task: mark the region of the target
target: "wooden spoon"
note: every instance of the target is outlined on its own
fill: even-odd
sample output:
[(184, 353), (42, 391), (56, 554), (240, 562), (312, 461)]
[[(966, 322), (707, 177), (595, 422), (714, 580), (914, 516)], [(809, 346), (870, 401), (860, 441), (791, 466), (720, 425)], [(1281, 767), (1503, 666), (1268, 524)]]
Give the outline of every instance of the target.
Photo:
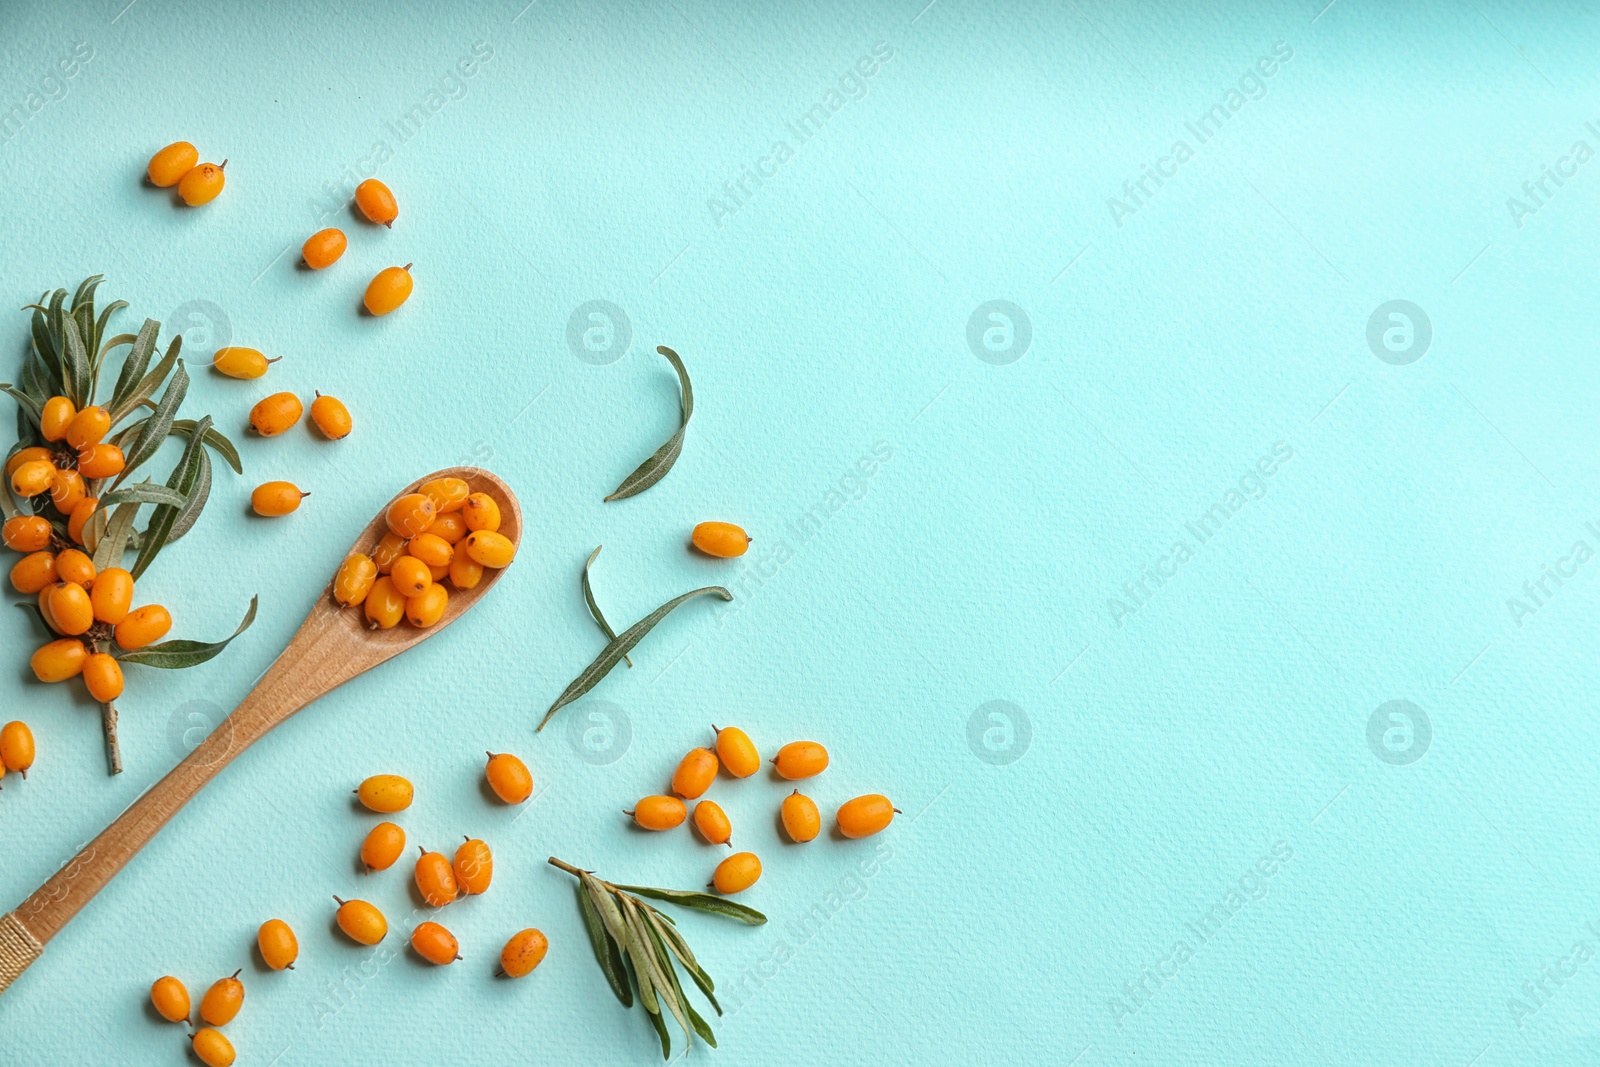
[[(476, 604), (499, 579), (503, 571), (486, 569), (476, 589), (452, 592), (445, 616), (431, 628), (418, 629), (405, 622), (388, 630), (368, 629), (361, 609), (340, 607), (331, 596), (331, 581), (283, 653), (240, 704), (162, 780), (134, 801), (114, 822), (14, 911), (0, 918), (0, 992), (42, 953), (44, 945), (208, 782), (247, 747), (298, 710), (347, 681), (418, 644), (450, 624)], [(405, 489), (401, 496), (436, 478), (454, 477), (466, 480), (474, 492), (485, 492), (499, 505), (502, 521), (499, 531), (515, 543), (521, 539), (521, 513), (516, 497), (502, 480), (478, 468), (457, 467), (434, 472)], [(351, 548), (369, 554), (386, 531), (387, 504)]]

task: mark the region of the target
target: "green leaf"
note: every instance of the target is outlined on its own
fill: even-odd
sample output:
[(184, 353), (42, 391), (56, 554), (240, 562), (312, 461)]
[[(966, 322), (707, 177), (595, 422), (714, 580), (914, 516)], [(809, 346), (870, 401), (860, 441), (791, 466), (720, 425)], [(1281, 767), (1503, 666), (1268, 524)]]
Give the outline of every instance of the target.
[(92, 306), (94, 290), (104, 281), (104, 275), (97, 274), (84, 279), (80, 284), (72, 299), (72, 307), (75, 309), (87, 300)]
[(170, 544), (183, 536), (193, 527), (208, 499), (212, 483), (212, 468), (208, 453), (202, 448), (198, 453), (200, 470), (192, 488), (186, 497), (183, 505), (180, 509), (166, 538), (166, 543)]
[(628, 498), (644, 491), (660, 481), (676, 462), (682, 450), (684, 435), (694, 407), (693, 391), (689, 376), (679, 356), (667, 346), (658, 346), (657, 351), (670, 362), (677, 373), (681, 388), (681, 420), (679, 429), (653, 454), (622, 481), (614, 491), (604, 499), (608, 502)]
[(69, 315), (63, 322), (64, 351), (63, 356), (63, 378), (69, 385), (67, 395), (79, 409), (88, 406), (91, 400), (92, 383), (91, 378), (92, 369), (77, 322)]
[(140, 506), (137, 502), (120, 505), (109, 519), (106, 530), (95, 547), (93, 561), (97, 572), (120, 565), (133, 531), (133, 525)]
[(71, 398), (73, 378), (67, 368), (63, 334), (63, 303), (66, 298), (66, 290), (57, 288), (50, 296), (50, 301), (46, 313), (49, 335), (64, 387), (64, 392)]
[[(224, 458), (236, 473), (243, 474), (242, 465), (238, 451), (230, 439), (213, 427), (207, 429), (203, 435), (204, 442)], [(178, 419), (173, 422), (171, 432), (187, 437), (193, 434), (196, 420)]]
[(591, 898), (611, 937), (620, 945), (624, 945), (626, 941), (626, 926), (621, 912), (614, 898), (599, 880), (588, 874), (580, 874), (580, 881), (590, 893)]
[(184, 495), (168, 487), (157, 485), (147, 479), (141, 483), (109, 492), (99, 499), (99, 509), (104, 510), (126, 502), (131, 502), (164, 505), (180, 508), (187, 502)]
[(123, 663), (133, 663), (165, 669), (182, 669), (204, 663), (218, 654), (235, 638), (245, 631), (254, 621), (257, 609), (258, 597), (253, 596), (248, 610), (235, 632), (223, 641), (209, 643), (190, 640), (174, 640), (164, 642), (135, 651), (115, 654)]
[(714, 595), (725, 601), (732, 601), (732, 594), (721, 586), (710, 586), (690, 591), (671, 600), (659, 607), (608, 644), (591, 664), (575, 678), (551, 706), (535, 731), (541, 730), (560, 709), (578, 699), (590, 690), (661, 621), (677, 607), (689, 600), (702, 595)]
[(687, 1047), (692, 1048), (692, 1031), (681, 1002), (682, 995), (670, 959), (663, 948), (658, 952), (659, 942), (652, 937), (635, 903), (629, 897), (620, 897), (630, 936), (630, 944), (635, 945), (650, 971), (659, 1004), (670, 1012), (679, 1024), (685, 1035)]
[(617, 945), (609, 937), (585, 886), (581, 882), (574, 886), (579, 905), (596, 959), (614, 994), (626, 1009), (632, 1006), (633, 996)]
[(147, 318), (131, 343), (132, 347), (125, 358), (114, 388), (109, 410), (114, 425), (131, 410), (137, 401), (129, 402), (145, 373), (154, 350), (160, 326), (159, 322)]
[(663, 940), (655, 926), (645, 921), (644, 926), (669, 983), (676, 1002), (688, 1016), (687, 1023), (682, 1014), (675, 1013), (680, 1023), (685, 1028), (686, 1038), (692, 1047), (692, 1040), (687, 1036), (690, 1025), (711, 1047), (716, 1048), (715, 1036), (708, 1024), (696, 1011), (685, 996)]
[(699, 965), (691, 949), (667, 916), (645, 905), (641, 910), (657, 935), (661, 937), (667, 946), (685, 968), (717, 1013), (723, 1014), (714, 993), (714, 983), (710, 977)]
[[(170, 432), (176, 411), (186, 395), (189, 379), (181, 360), (177, 360), (176, 368), (154, 413), (145, 424), (126, 455), (126, 465), (119, 482), (143, 463), (154, 455)], [(191, 440), (191, 448), (197, 443)]]
[(88, 347), (93, 357), (94, 370), (97, 375), (106, 354), (121, 343), (131, 343), (135, 335), (122, 334), (115, 337), (108, 343), (101, 344), (111, 316), (116, 312), (129, 306), (126, 301), (117, 300), (106, 306), (95, 323), (93, 335)]
[[(135, 579), (140, 577), (163, 547), (170, 541), (170, 533), (177, 520), (179, 507), (163, 504), (156, 507), (145, 530), (145, 538), (131, 573)], [(200, 477), (203, 438), (205, 429), (209, 428), (210, 419), (208, 415), (199, 421), (200, 435), (191, 436), (178, 462), (174, 467), (166, 486), (186, 496), (192, 492)], [(168, 391), (186, 384), (187, 380), (181, 366)], [(153, 415), (152, 422), (158, 417)]]
[(766, 916), (760, 912), (722, 897), (698, 891), (679, 891), (640, 886), (618, 884), (616, 888), (623, 891), (676, 904), (680, 906), (733, 918), (751, 925), (761, 925), (767, 922)]
[(0, 383), (0, 390), (13, 397), (28, 415), (35, 426), (41, 425), (42, 417), (42, 407), (25, 392), (8, 383)]
[[(671, 1051), (671, 1041), (670, 1034), (658, 1011), (651, 1011), (647, 1009), (646, 1014), (661, 1043), (664, 1060), (670, 1059)], [(643, 985), (640, 974), (630, 958), (627, 964), (629, 974), (633, 977), (636, 984), (640, 985), (641, 993), (641, 1004), (643, 1000)]]
[(61, 382), (59, 361), (50, 338), (47, 321), (43, 308), (37, 305), (31, 305), (34, 309), (31, 325), (32, 335), (32, 357), (39, 367), (46, 382), (50, 383), (51, 395), (58, 395), (61, 391)]
[[(614, 641), (617, 635), (604, 617), (593, 594), (590, 581), (590, 568), (604, 545), (597, 547), (590, 555), (583, 566), (581, 578), (582, 592), (591, 615), (609, 641)], [(624, 659), (630, 669), (634, 666), (630, 657), (624, 655)]]

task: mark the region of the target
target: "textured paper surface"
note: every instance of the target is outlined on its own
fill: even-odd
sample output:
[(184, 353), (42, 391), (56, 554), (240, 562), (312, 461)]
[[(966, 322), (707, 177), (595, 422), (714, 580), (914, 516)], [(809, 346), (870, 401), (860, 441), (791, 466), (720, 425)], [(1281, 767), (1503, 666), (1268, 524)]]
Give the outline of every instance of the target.
[[(621, 880), (694, 887), (719, 856), (685, 832), (645, 837), (620, 816), (718, 722), (743, 725), (767, 753), (791, 738), (825, 741), (834, 764), (807, 789), (823, 807), (882, 790), (907, 813), (878, 841), (780, 844), (778, 781), (719, 782), (712, 792), (767, 872), (745, 899), (773, 918), (759, 931), (689, 915), (682, 925), (726, 995), (717, 1063), (1531, 1064), (1588, 1062), (1600, 992), (1592, 700), (1600, 584), (1592, 315), (1595, 207), (1593, 66), (1594, 14), (1543, 3), (979, 4), (667, 4), (233, 5), (116, 0), (6, 13), (0, 131), (0, 307), (104, 271), (104, 295), (188, 331), (192, 416), (208, 412), (242, 444), (246, 476), (221, 469), (204, 519), (140, 584), (189, 637), (226, 635), (257, 592), (261, 619), (219, 661), (188, 672), (131, 671), (122, 708), (126, 774), (106, 779), (95, 708), (79, 693), (28, 679), (29, 620), (6, 609), (0, 708), (33, 724), (40, 762), (0, 794), (0, 904), (18, 903), (177, 759), (272, 661), (372, 510), (419, 471), (477, 462), (509, 479), (526, 508), (522, 556), (495, 594), (458, 626), (322, 701), (257, 745), (175, 820), (0, 999), (6, 1063), (184, 1063), (183, 1035), (147, 1009), (148, 982), (172, 972), (195, 994), (242, 965), (249, 995), (229, 1031), (244, 1064), (654, 1062), (656, 1037), (607, 993), (553, 854)], [(445, 909), (466, 960), (438, 971), (397, 950), (417, 918), (406, 869), (363, 878), (354, 857), (372, 817), (352, 809), (349, 788), (375, 771), (414, 779), (409, 839), (442, 850), (472, 833), (496, 849), (493, 891)], [(723, 581), (739, 600), (683, 607), (590, 697), (534, 736), (536, 718), (602, 644), (578, 592), (581, 561), (599, 543), (595, 591), (618, 630), (685, 588)], [(247, 407), (278, 388), (343, 397), (356, 419), (349, 440), (245, 438)], [(150, 152), (180, 137), (227, 167), (227, 191), (204, 210), (183, 211), (139, 181)], [(677, 469), (635, 500), (601, 499), (675, 428), (675, 381), (656, 344), (683, 354), (698, 404)], [(332, 894), (370, 898), (390, 915), (390, 950), (361, 950), (331, 934)], [(616, 361), (568, 344), (569, 321), (591, 300), (623, 308), (631, 337)], [(488, 803), (479, 784), (484, 749), (521, 753), (540, 791), (524, 809)], [(521, 983), (489, 979), (504, 937), (531, 924), (550, 935), (548, 960)], [(223, 337), (285, 357), (261, 383), (221, 380), (202, 365)], [(683, 547), (700, 519), (735, 520), (756, 538), (743, 561), (707, 561)], [(415, 297), (384, 320), (355, 313), (367, 278), (414, 261)], [(388, 231), (351, 217), (345, 189), (374, 172), (396, 191), (401, 217)], [(297, 970), (267, 974), (253, 956), (255, 926), (275, 915), (300, 933)], [(246, 515), (249, 488), (282, 477), (314, 494), (281, 522)], [(296, 269), (299, 242), (325, 224), (348, 231), (350, 251), (321, 274)], [(28, 319), (0, 311), (5, 367), (18, 367)], [(1368, 320), (1395, 299), (1421, 309), (1432, 340), (1413, 362), (1419, 318)]]

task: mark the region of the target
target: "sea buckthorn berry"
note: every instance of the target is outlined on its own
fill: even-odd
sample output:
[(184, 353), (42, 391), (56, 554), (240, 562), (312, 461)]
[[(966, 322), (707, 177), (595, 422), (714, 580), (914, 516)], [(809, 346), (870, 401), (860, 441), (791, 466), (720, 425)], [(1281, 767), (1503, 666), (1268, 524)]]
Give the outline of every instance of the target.
[(336, 921), (342, 932), (359, 944), (371, 946), (380, 943), (387, 934), (387, 922), (380, 910), (368, 902), (360, 900), (345, 901), (335, 896), (339, 907), (336, 913)]
[(57, 632), (70, 636), (76, 636), (85, 633), (93, 623), (93, 611), (88, 592), (82, 586), (72, 582), (59, 582), (50, 588), (47, 601), (49, 609), (49, 620)]
[(347, 407), (335, 397), (322, 395), (319, 391), (311, 406), (311, 417), (313, 422), (324, 436), (330, 440), (340, 440), (352, 432), (353, 422)]
[(500, 966), (505, 975), (512, 978), (520, 978), (532, 972), (542, 961), (548, 950), (547, 937), (537, 928), (530, 928), (518, 932), (511, 937), (502, 950), (500, 957)]
[(19, 516), (6, 520), (0, 531), (0, 537), (6, 546), (16, 551), (27, 553), (43, 550), (49, 546), (52, 529), (48, 521), (40, 516)]
[(124, 677), (119, 662), (108, 653), (93, 653), (85, 659), (81, 672), (87, 689), (93, 698), (102, 703), (108, 703), (116, 699), (122, 694), (124, 686)]
[(288, 481), (271, 481), (258, 486), (252, 493), (251, 500), (253, 509), (257, 515), (268, 517), (280, 517), (291, 513), (298, 509), (303, 498), (310, 495)]
[(345, 234), (337, 228), (330, 227), (316, 232), (303, 243), (302, 250), (302, 259), (310, 269), (317, 270), (324, 269), (338, 260), (346, 250), (348, 241)]
[(389, 267), (381, 271), (371, 280), (364, 294), (363, 302), (367, 311), (374, 316), (386, 315), (401, 306), (411, 295), (414, 283), (410, 271), (411, 263), (403, 267)]
[(829, 758), (826, 750), (821, 744), (810, 741), (796, 741), (783, 746), (772, 761), (779, 776), (791, 780), (807, 778), (820, 773), (828, 766)]
[(752, 539), (737, 525), (724, 522), (703, 522), (696, 525), (692, 533), (691, 541), (695, 548), (708, 555), (721, 558), (737, 557), (745, 554)]
[(360, 853), (361, 860), (368, 870), (386, 870), (398, 860), (404, 849), (406, 837), (403, 829), (394, 823), (385, 821), (374, 827), (365, 838)]
[(408, 539), (428, 531), (436, 517), (436, 508), (431, 498), (419, 493), (411, 493), (398, 498), (390, 507), (386, 515), (386, 521), (390, 531), (399, 538)]
[(844, 836), (851, 838), (862, 838), (878, 833), (887, 827), (898, 812), (888, 798), (879, 794), (868, 794), (851, 799), (841, 806), (836, 815), (837, 825)]
[(117, 445), (101, 442), (79, 452), (78, 460), (78, 471), (85, 479), (94, 480), (113, 477), (123, 472), (126, 462), (124, 452)]
[(258, 402), (252, 409), (249, 418), (250, 426), (260, 435), (266, 437), (281, 435), (298, 423), (303, 412), (301, 401), (292, 392), (281, 392), (271, 395)]
[(283, 920), (273, 918), (263, 923), (258, 930), (258, 949), (264, 962), (273, 970), (291, 969), (298, 956), (298, 941), (291, 927)]
[(40, 430), (45, 440), (53, 442), (65, 439), (70, 424), (77, 413), (77, 409), (70, 399), (64, 396), (54, 396), (45, 402), (42, 408)]
[(422, 485), (419, 491), (434, 501), (437, 513), (441, 515), (458, 512), (462, 509), (471, 493), (468, 483), (460, 478), (448, 477), (432, 480)]
[(386, 575), (391, 572), (394, 562), (406, 553), (407, 539), (391, 532), (383, 536), (373, 551), (372, 558), (380, 575)]
[(77, 549), (67, 549), (56, 555), (56, 572), (59, 581), (75, 583), (86, 587), (94, 580), (96, 573), (92, 559), (85, 553)]
[(183, 1023), (188, 1021), (191, 1005), (189, 993), (183, 983), (178, 978), (168, 975), (159, 978), (152, 983), (150, 994), (151, 1002), (157, 1013), (169, 1022)]
[(362, 553), (352, 553), (343, 562), (337, 572), (333, 584), (334, 597), (339, 604), (346, 607), (360, 605), (369, 594), (378, 576), (377, 566), (373, 559)]
[(58, 511), (65, 515), (70, 515), (76, 506), (87, 498), (86, 487), (81, 474), (77, 470), (59, 469), (54, 472), (50, 489), (52, 502)]
[(786, 833), (795, 843), (806, 843), (816, 838), (820, 831), (821, 824), (820, 815), (817, 806), (812, 799), (795, 790), (792, 794), (784, 799), (780, 807), (780, 817)]
[(407, 598), (405, 612), (408, 621), (417, 628), (427, 628), (437, 624), (448, 610), (448, 592), (442, 584), (434, 583), (430, 581), (429, 587), (420, 594)]
[(213, 368), (225, 376), (236, 379), (251, 380), (262, 377), (267, 371), (270, 365), (278, 361), (281, 357), (269, 359), (259, 350), (246, 347), (231, 346), (217, 349), (213, 357)]
[(388, 575), (383, 575), (375, 580), (363, 603), (365, 616), (371, 629), (391, 629), (404, 617), (406, 599), (396, 588)]
[(49, 643), (36, 650), (30, 659), (30, 666), (39, 681), (49, 683), (59, 682), (79, 675), (89, 654), (82, 641), (75, 638), (64, 638)]
[(190, 169), (180, 180), (178, 186), (179, 197), (188, 207), (201, 206), (215, 199), (221, 192), (225, 185), (226, 158), (221, 165), (202, 163)]
[(499, 506), (491, 496), (485, 493), (473, 493), (468, 496), (462, 507), (463, 518), (469, 531), (498, 531), (501, 524), (501, 514)]
[(390, 579), (401, 594), (409, 598), (419, 595), (427, 590), (433, 583), (428, 566), (420, 560), (408, 554), (395, 561), (390, 573)]
[(482, 840), (468, 838), (457, 850), (453, 859), (452, 866), (458, 885), (463, 893), (469, 895), (481, 895), (489, 889), (493, 873), (493, 858), (489, 846)]
[(710, 844), (728, 844), (731, 848), (731, 822), (723, 809), (713, 801), (701, 800), (695, 806), (693, 817), (694, 825), (704, 839)]
[(475, 562), (486, 568), (499, 569), (506, 567), (514, 560), (516, 545), (508, 538), (496, 532), (485, 530), (473, 530), (462, 543), (467, 555)]
[(85, 527), (98, 509), (99, 499), (95, 497), (86, 497), (74, 506), (69, 515), (67, 529), (69, 538), (76, 543), (83, 544)]
[(14, 564), (10, 572), (10, 580), (15, 590), (26, 595), (34, 595), (57, 580), (56, 559), (55, 555), (47, 551), (37, 551), (25, 556)]
[(714, 780), (718, 767), (717, 757), (708, 749), (699, 746), (685, 755), (676, 769), (672, 779), (672, 790), (685, 799), (697, 799), (708, 789)]
[(448, 576), (449, 570), (448, 565), (442, 566), (434, 566), (430, 565), (429, 568), (431, 578), (433, 582), (438, 583), (442, 581)]
[(51, 490), (57, 471), (53, 463), (47, 460), (31, 460), (16, 467), (11, 476), (11, 486), (18, 496), (32, 498)]
[(205, 1026), (192, 1034), (191, 1043), (195, 1056), (207, 1067), (233, 1067), (237, 1053), (228, 1038), (219, 1031)]
[(80, 452), (93, 445), (100, 443), (111, 427), (110, 413), (104, 408), (99, 406), (90, 406), (82, 409), (75, 415), (67, 428), (65, 439), (68, 445), (75, 450)]
[(524, 762), (515, 755), (507, 753), (485, 753), (488, 757), (485, 770), (486, 778), (492, 790), (501, 801), (508, 804), (519, 804), (527, 800), (532, 794), (534, 783), (531, 773)]
[(463, 517), (459, 511), (437, 514), (433, 524), (429, 528), (428, 533), (440, 538), (450, 545), (454, 545), (465, 537), (469, 533)]
[(711, 885), (720, 893), (729, 895), (744, 891), (760, 879), (762, 869), (759, 858), (752, 852), (740, 852), (729, 856), (717, 865), (714, 871)]
[(426, 851), (419, 846), (421, 853), (414, 869), (415, 883), (425, 902), (432, 907), (441, 907), (455, 900), (459, 890), (454, 870), (450, 862), (442, 853)]
[(408, 543), (407, 554), (430, 567), (443, 567), (448, 565), (454, 554), (451, 544), (430, 531), (412, 538)]
[(716, 733), (715, 751), (722, 765), (734, 777), (745, 778), (757, 772), (760, 766), (760, 757), (756, 746), (742, 729), (732, 727), (720, 729), (713, 725), (713, 729)]
[(205, 992), (200, 1005), (200, 1015), (203, 1021), (213, 1026), (222, 1026), (232, 1021), (242, 1006), (246, 989), (238, 978), (240, 971), (236, 971), (232, 976), (218, 980)]
[(672, 829), (682, 824), (687, 816), (684, 802), (676, 796), (655, 795), (642, 798), (633, 811), (623, 811), (628, 815), (642, 828), (654, 831), (663, 831)]
[(448, 575), (453, 585), (460, 590), (469, 590), (476, 587), (481, 580), (484, 569), (482, 565), (473, 560), (463, 551), (453, 557), (448, 569)]
[(362, 805), (372, 811), (386, 814), (400, 811), (409, 807), (413, 800), (414, 790), (412, 783), (402, 776), (390, 774), (380, 774), (367, 777), (355, 791)]
[(355, 191), (355, 203), (365, 217), (375, 223), (391, 226), (398, 215), (398, 206), (393, 194), (385, 184), (376, 178), (368, 178), (359, 184)]
[(115, 625), (114, 636), (119, 648), (130, 651), (143, 648), (164, 636), (171, 629), (171, 617), (167, 609), (158, 604), (150, 604), (133, 610), (119, 623)]
[(147, 176), (152, 185), (163, 188), (167, 188), (177, 184), (198, 162), (198, 151), (191, 142), (179, 141), (168, 145), (156, 152), (151, 158), (147, 167)]
[(90, 591), (91, 604), (96, 621), (113, 625), (122, 622), (129, 613), (135, 586), (131, 573), (121, 567), (112, 567), (100, 572), (95, 578)]
[(37, 596), (36, 603), (40, 616), (51, 631), (59, 634), (61, 632), (54, 619), (50, 606), (50, 598), (54, 588), (53, 584), (40, 591)]
[(418, 925), (412, 934), (411, 945), (418, 955), (430, 963), (441, 966), (448, 965), (459, 959), (459, 944), (456, 938), (443, 926), (435, 922), (427, 921)]
[(25, 779), (34, 762), (36, 753), (34, 737), (26, 723), (19, 721), (11, 721), (0, 727), (0, 763), (5, 771), (21, 773)]
[(53, 462), (53, 454), (51, 450), (42, 446), (29, 446), (13, 453), (6, 459), (5, 474), (8, 479), (13, 475), (17, 468), (25, 463), (37, 461)]

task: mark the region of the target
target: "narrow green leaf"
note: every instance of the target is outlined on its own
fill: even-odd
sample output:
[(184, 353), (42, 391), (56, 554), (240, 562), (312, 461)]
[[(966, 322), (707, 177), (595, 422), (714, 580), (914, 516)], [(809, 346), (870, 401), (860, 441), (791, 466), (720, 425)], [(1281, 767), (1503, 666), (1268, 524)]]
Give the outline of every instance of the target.
[(133, 408), (129, 400), (144, 377), (154, 350), (160, 326), (158, 321), (147, 318), (131, 342), (131, 348), (124, 361), (114, 388), (109, 410), (114, 425)]
[(180, 509), (166, 538), (166, 543), (170, 544), (183, 536), (193, 527), (208, 499), (212, 483), (212, 468), (208, 453), (203, 448), (198, 452), (199, 464), (199, 471), (193, 487), (186, 497), (183, 505)]
[(699, 965), (687, 943), (670, 921), (662, 921), (668, 917), (647, 906), (641, 909), (655, 932), (689, 973), (703, 994), (718, 1014), (723, 1014), (714, 993), (714, 983), (710, 977)]
[(253, 596), (248, 610), (235, 632), (223, 641), (209, 643), (182, 639), (163, 642), (136, 651), (116, 654), (121, 661), (166, 669), (182, 669), (204, 663), (218, 654), (253, 623), (257, 611), (258, 597)]
[(71, 396), (74, 380), (68, 369), (63, 336), (63, 304), (66, 298), (66, 290), (58, 289), (51, 293), (46, 315), (51, 345), (57, 361), (64, 393), (77, 403), (77, 398)]
[(626, 926), (621, 912), (611, 893), (592, 875), (580, 875), (580, 883), (585, 886), (611, 937), (620, 945), (626, 945)]
[(753, 925), (761, 925), (767, 922), (766, 916), (760, 912), (722, 897), (698, 891), (681, 891), (631, 885), (617, 885), (617, 889), (631, 893), (676, 904), (680, 906), (721, 915)]
[[(152, 514), (145, 531), (145, 538), (131, 573), (135, 580), (142, 575), (168, 541), (171, 530), (177, 519), (179, 507), (164, 504), (158, 506)], [(210, 419), (207, 415), (199, 421), (200, 435), (191, 436), (178, 462), (173, 469), (166, 486), (186, 496), (192, 491), (200, 476), (204, 431), (209, 427)], [(187, 378), (180, 365), (167, 394), (187, 384)], [(152, 419), (152, 423), (161, 416), (159, 412)], [(163, 408), (167, 401), (164, 397)]]
[(578, 882), (575, 886), (578, 902), (596, 959), (614, 994), (625, 1008), (631, 1007), (633, 998), (621, 957), (616, 945), (607, 934), (602, 921), (584, 885)]
[[(581, 577), (582, 592), (591, 615), (609, 641), (614, 641), (617, 635), (604, 617), (593, 594), (590, 579), (590, 568), (604, 545), (598, 547), (590, 554), (583, 567)], [(630, 657), (624, 654), (624, 659), (630, 669), (634, 666)]]
[[(669, 1060), (671, 1053), (671, 1039), (670, 1034), (658, 1010), (652, 1011), (647, 1008), (646, 1015), (657, 1034), (662, 1048), (663, 1060)], [(640, 987), (641, 991), (641, 1004), (643, 1004), (643, 985), (640, 974), (630, 958), (627, 965), (629, 973)]]
[(681, 389), (681, 420), (679, 429), (653, 454), (623, 480), (611, 494), (604, 498), (607, 502), (628, 498), (644, 491), (660, 481), (673, 466), (681, 453), (685, 431), (693, 412), (694, 402), (692, 386), (685, 367), (677, 353), (665, 346), (658, 346), (657, 351), (669, 361), (677, 373)]
[(99, 509), (109, 509), (126, 502), (132, 502), (170, 506), (180, 508), (187, 502), (184, 495), (165, 486), (157, 485), (147, 479), (135, 485), (114, 490), (101, 497), (99, 503)]
[(87, 301), (92, 305), (94, 291), (104, 281), (104, 275), (97, 274), (84, 279), (80, 284), (72, 299), (72, 307), (75, 309)]
[(658, 959), (670, 985), (674, 1000), (688, 1017), (686, 1022), (682, 1014), (675, 1013), (681, 1025), (685, 1027), (686, 1039), (692, 1048), (692, 1040), (688, 1035), (689, 1027), (712, 1047), (716, 1047), (715, 1036), (708, 1024), (697, 1012), (684, 994), (667, 949), (658, 931), (650, 923), (645, 923), (644, 928), (650, 939)]
[(670, 960), (663, 949), (658, 953), (658, 942), (652, 937), (637, 907), (630, 898), (624, 896), (620, 899), (629, 930), (631, 944), (635, 945), (650, 971), (660, 1005), (668, 1010), (678, 1022), (685, 1035), (687, 1047), (692, 1048), (692, 1029), (683, 1010), (681, 994)]
[(129, 539), (133, 532), (133, 525), (140, 506), (136, 502), (120, 505), (109, 519), (106, 530), (94, 550), (93, 559), (97, 572), (111, 567), (120, 566), (124, 554), (129, 544)]
[(125, 470), (119, 482), (144, 462), (153, 456), (170, 432), (176, 410), (186, 395), (189, 379), (181, 360), (177, 360), (177, 365), (156, 410), (145, 425), (127, 453)]
[(536, 730), (541, 730), (560, 709), (578, 699), (590, 690), (661, 621), (677, 607), (689, 600), (702, 595), (714, 595), (725, 601), (732, 601), (732, 594), (721, 586), (710, 586), (691, 591), (668, 601), (610, 642), (594, 661), (568, 686), (547, 711)]
[(61, 393), (61, 383), (59, 361), (51, 341), (44, 309), (36, 305), (31, 305), (34, 309), (31, 325), (32, 337), (32, 358), (41, 370), (44, 380), (50, 384), (51, 396)]
[(63, 378), (70, 386), (67, 395), (79, 409), (89, 405), (91, 398), (92, 382), (91, 378), (92, 370), (77, 321), (69, 315), (63, 322), (64, 353)]
[(97, 376), (107, 352), (123, 343), (131, 343), (135, 335), (124, 334), (118, 335), (106, 343), (102, 343), (110, 318), (114, 313), (129, 306), (126, 301), (116, 300), (103, 309), (95, 323), (93, 336), (88, 346), (93, 358), (93, 366)]
[[(203, 435), (203, 441), (226, 460), (236, 473), (243, 474), (239, 453), (230, 439), (212, 426)], [(192, 435), (196, 424), (195, 420), (179, 419), (173, 422), (171, 432), (187, 437)]]
[(36, 427), (42, 422), (42, 408), (36, 401), (25, 392), (8, 383), (0, 383), (0, 390), (13, 397), (28, 415)]

